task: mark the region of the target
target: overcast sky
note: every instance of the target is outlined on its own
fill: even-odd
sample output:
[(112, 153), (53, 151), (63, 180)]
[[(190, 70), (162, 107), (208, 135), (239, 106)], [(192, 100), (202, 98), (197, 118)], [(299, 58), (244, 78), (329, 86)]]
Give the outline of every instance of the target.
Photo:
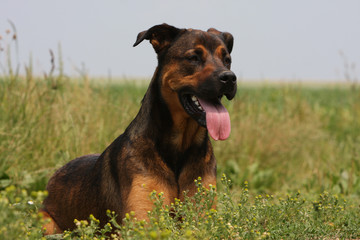
[[(132, 47), (138, 33), (154, 25), (166, 22), (177, 27), (195, 28), (205, 30), (211, 27), (232, 33), (235, 39), (233, 54), (233, 69), (240, 79), (336, 80), (344, 79), (344, 73), (349, 72), (354, 77), (360, 78), (360, 0), (303, 0), (299, 1), (285, 0), (232, 0), (217, 1), (193, 0), (172, 1), (168, 0), (106, 0), (102, 1), (86, 0), (0, 0), (0, 34), (3, 38), (0, 43), (3, 48), (9, 40), (6, 30), (11, 28), (8, 19), (16, 25), (19, 45), (19, 59), (22, 69), (32, 55), (36, 75), (50, 70), (49, 48), (58, 56), (58, 45), (61, 45), (66, 74), (73, 76), (79, 75), (76, 69), (84, 68), (92, 76), (107, 76), (111, 73), (112, 77), (149, 77), (153, 74), (156, 64), (156, 56), (151, 46), (147, 41), (134, 48)], [(1, 66), (5, 66), (4, 51), (0, 53)], [(356, 69), (351, 69), (344, 66), (346, 62)]]

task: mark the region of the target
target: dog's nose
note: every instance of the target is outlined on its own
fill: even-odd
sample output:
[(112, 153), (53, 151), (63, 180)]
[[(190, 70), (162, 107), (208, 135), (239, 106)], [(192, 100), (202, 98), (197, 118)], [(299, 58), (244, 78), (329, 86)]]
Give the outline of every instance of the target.
[(219, 76), (220, 81), (224, 84), (229, 85), (227, 84), (232, 84), (236, 83), (236, 75), (231, 71), (224, 71), (226, 72), (222, 72)]
[(236, 79), (237, 79), (235, 74), (231, 71), (225, 71), (219, 74), (219, 80), (221, 83), (221, 92), (230, 100), (235, 96), (237, 88)]

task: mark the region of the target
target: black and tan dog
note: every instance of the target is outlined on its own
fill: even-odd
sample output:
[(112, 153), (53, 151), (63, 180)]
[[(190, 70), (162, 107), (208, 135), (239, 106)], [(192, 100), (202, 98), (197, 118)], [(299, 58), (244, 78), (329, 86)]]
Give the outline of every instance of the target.
[(75, 228), (74, 219), (87, 219), (91, 213), (103, 223), (107, 221), (106, 210), (116, 211), (120, 222), (127, 212), (134, 211), (137, 219), (146, 219), (148, 210), (152, 210), (152, 203), (149, 198), (149, 193), (153, 190), (164, 193), (165, 204), (170, 204), (175, 198), (183, 199), (182, 192), (187, 190), (189, 197), (195, 193), (194, 179), (201, 177), (204, 186), (216, 185), (216, 163), (208, 133), (214, 140), (225, 140), (230, 134), (230, 120), (228, 112), (221, 103), (221, 99), (224, 95), (231, 100), (236, 94), (236, 75), (230, 70), (231, 60), (230, 53), (233, 47), (233, 38), (230, 33), (222, 32), (212, 28), (207, 31), (188, 29), (179, 29), (165, 24), (161, 24), (139, 33), (134, 47), (144, 40), (149, 40), (158, 55), (158, 65), (144, 98), (138, 114), (125, 131), (100, 155), (87, 155), (73, 160), (57, 171), (48, 183), (47, 189), (49, 194), (44, 202), (43, 213), (45, 218), (51, 218), (46, 227), (47, 234)]

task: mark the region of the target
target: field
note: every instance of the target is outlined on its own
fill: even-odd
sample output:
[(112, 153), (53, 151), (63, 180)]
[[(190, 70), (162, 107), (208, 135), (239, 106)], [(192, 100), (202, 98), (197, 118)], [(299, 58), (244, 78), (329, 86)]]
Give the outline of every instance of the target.
[[(234, 101), (224, 101), (231, 117), (232, 129), (229, 140), (213, 143), (218, 165), (218, 192), (202, 189), (200, 181), (196, 204), (191, 202), (177, 203), (176, 208), (184, 221), (176, 221), (169, 216), (169, 208), (161, 208), (161, 195), (153, 193), (153, 198), (156, 206), (149, 225), (131, 220), (131, 214), (126, 218), (124, 226), (118, 226), (123, 239), (151, 238), (156, 239), (256, 239), (260, 238), (279, 239), (311, 239), (360, 238), (360, 88), (356, 85), (336, 84), (253, 84), (239, 82), (237, 95)], [(100, 80), (92, 81), (84, 75), (75, 80), (61, 74), (36, 78), (29, 72), (23, 77), (8, 74), (0, 78), (0, 239), (38, 239), (41, 235), (40, 221), (36, 211), (45, 195), (45, 187), (49, 178), (55, 170), (77, 156), (92, 153), (99, 153), (119, 135), (136, 115), (148, 83), (128, 80), (118, 81)], [(96, 219), (78, 222), (79, 230), (63, 236), (68, 239), (83, 236), (83, 239), (94, 239), (93, 233), (105, 234), (106, 229), (100, 230), (96, 227)], [(218, 198), (218, 210), (210, 210), (205, 206), (216, 194)], [(199, 210), (204, 215), (198, 216)]]

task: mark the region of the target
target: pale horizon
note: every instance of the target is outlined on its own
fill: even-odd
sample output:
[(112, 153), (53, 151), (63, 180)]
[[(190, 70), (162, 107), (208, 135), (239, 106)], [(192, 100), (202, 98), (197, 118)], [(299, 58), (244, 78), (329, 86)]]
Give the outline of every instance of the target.
[[(35, 75), (41, 75), (45, 72), (49, 72), (51, 67), (49, 49), (55, 53), (55, 61), (59, 58), (58, 46), (60, 45), (65, 74), (78, 77), (83, 71), (93, 77), (116, 78), (151, 78), (156, 66), (156, 54), (147, 40), (134, 48), (132, 46), (138, 33), (157, 24), (166, 23), (181, 28), (195, 28), (205, 30), (211, 27), (232, 33), (235, 39), (232, 56), (233, 62), (232, 69), (242, 81), (312, 81), (345, 82), (347, 73), (353, 80), (359, 81), (360, 47), (360, 29), (357, 25), (360, 21), (360, 1), (352, 0), (345, 1), (335, 0), (329, 1), (325, 0), (313, 1), (307, 0), (296, 2), (283, 0), (261, 1), (224, 1), (220, 4), (212, 0), (187, 1), (175, 2), (162, 0), (133, 2), (129, 1), (58, 1), (36, 0), (31, 1), (21, 0), (3, 0), (0, 12), (0, 47), (5, 48), (10, 36), (5, 33), (11, 26), (9, 20), (16, 25), (19, 53), (12, 49), (13, 62), (20, 64), (21, 74), (25, 74), (24, 68), (31, 55)], [(5, 51), (0, 52), (1, 75), (6, 64)]]

